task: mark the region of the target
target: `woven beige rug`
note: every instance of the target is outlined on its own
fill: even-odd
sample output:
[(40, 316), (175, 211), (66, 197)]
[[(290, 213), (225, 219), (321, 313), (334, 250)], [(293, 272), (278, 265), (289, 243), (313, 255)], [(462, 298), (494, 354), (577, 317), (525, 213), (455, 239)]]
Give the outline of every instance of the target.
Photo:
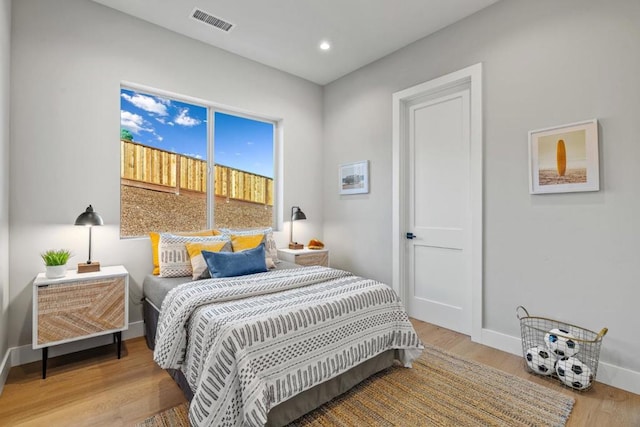
[[(348, 392), (295, 421), (289, 426), (474, 426), (565, 426), (574, 404), (574, 399), (548, 388), (427, 345), (422, 355), (413, 365), (413, 369), (392, 367), (366, 380)], [(146, 420), (138, 426), (151, 427), (186, 426), (188, 405), (184, 404)]]

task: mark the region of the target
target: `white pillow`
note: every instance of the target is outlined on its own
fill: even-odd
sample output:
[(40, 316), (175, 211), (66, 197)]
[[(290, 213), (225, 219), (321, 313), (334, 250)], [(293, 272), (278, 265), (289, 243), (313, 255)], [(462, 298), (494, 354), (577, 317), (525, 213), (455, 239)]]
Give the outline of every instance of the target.
[(179, 277), (192, 276), (193, 272), (191, 263), (188, 252), (185, 245), (187, 242), (194, 243), (226, 242), (231, 240), (226, 236), (180, 236), (167, 233), (161, 233), (160, 236), (158, 251), (159, 267), (159, 277)]

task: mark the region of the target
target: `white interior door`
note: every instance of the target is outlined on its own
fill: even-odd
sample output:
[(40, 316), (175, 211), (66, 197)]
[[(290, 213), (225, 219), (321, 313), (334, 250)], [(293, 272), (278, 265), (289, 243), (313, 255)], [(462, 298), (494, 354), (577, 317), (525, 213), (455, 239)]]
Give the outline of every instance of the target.
[(408, 202), (409, 206), (406, 243), (408, 292), (409, 316), (469, 335), (471, 331), (471, 281), (470, 235), (471, 226), (470, 193), (470, 90), (468, 86), (450, 90), (444, 95), (433, 95), (412, 101), (408, 107), (405, 118), (408, 131)]

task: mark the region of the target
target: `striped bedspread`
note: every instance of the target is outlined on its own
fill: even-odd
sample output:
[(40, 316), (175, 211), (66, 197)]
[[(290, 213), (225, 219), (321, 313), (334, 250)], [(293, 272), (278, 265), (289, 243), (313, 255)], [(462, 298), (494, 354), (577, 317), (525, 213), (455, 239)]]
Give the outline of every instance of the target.
[(235, 278), (202, 280), (185, 284), (171, 291), (163, 303), (157, 331), (154, 359), (163, 368), (182, 369), (194, 394), (190, 407), (190, 420), (193, 426), (216, 426), (265, 425), (270, 408), (389, 349), (399, 349), (402, 363), (407, 367), (421, 352), (423, 347), (394, 291), (387, 285), (342, 271), (324, 267), (306, 267), (295, 269), (280, 270)]

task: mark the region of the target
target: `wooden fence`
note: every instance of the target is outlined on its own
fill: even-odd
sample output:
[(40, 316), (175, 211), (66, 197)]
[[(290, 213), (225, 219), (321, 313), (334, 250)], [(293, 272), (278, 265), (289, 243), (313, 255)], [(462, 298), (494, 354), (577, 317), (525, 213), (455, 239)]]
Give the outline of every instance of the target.
[[(207, 187), (207, 161), (154, 148), (130, 141), (121, 140), (121, 184), (159, 191), (171, 192), (176, 194), (190, 193), (206, 197)], [(214, 167), (214, 192), (215, 196), (269, 205), (273, 206), (273, 179), (217, 164)]]

